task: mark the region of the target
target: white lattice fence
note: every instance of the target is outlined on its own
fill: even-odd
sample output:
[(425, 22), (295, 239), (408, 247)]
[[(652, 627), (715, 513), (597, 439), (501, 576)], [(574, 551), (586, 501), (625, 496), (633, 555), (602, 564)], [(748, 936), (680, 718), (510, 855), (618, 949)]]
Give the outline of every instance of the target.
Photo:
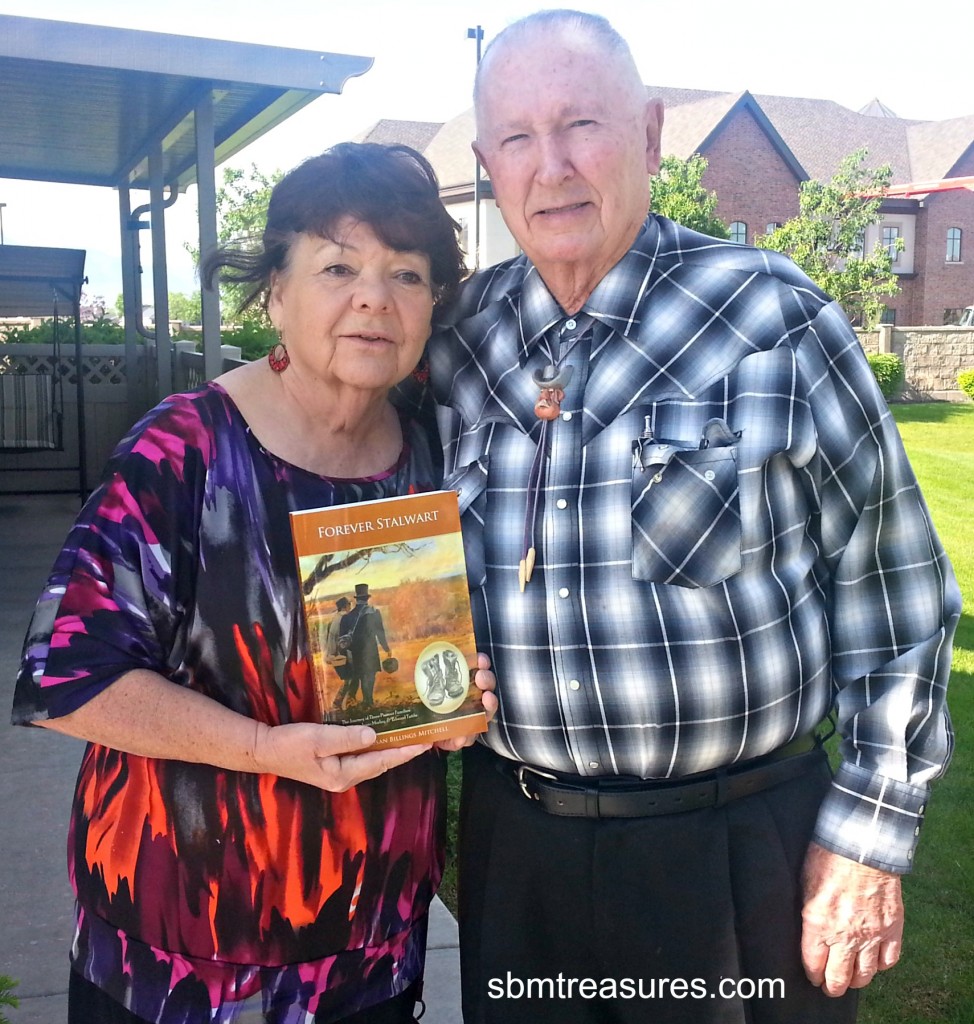
[[(55, 357), (52, 346), (0, 344), (0, 374), (56, 373), (60, 377), (63, 400), (63, 450), (36, 452), (3, 451), (0, 455), (0, 491), (72, 489), (78, 481), (79, 437), (77, 406), (77, 368), (73, 338), (70, 344), (61, 343), (59, 357)], [(86, 345), (82, 352), (83, 391), (85, 418), (85, 465), (89, 486), (96, 482), (107, 457), (128, 428), (132, 417), (129, 399), (128, 366), (124, 347), (111, 345)]]
[[(53, 373), (56, 363), (65, 385), (76, 385), (75, 349), (73, 344), (69, 346), (62, 346), (59, 358), (55, 356), (50, 346), (21, 345), (0, 345), (0, 374)], [(125, 350), (120, 346), (85, 346), (82, 351), (82, 362), (85, 385), (115, 385), (124, 387), (127, 383)]]

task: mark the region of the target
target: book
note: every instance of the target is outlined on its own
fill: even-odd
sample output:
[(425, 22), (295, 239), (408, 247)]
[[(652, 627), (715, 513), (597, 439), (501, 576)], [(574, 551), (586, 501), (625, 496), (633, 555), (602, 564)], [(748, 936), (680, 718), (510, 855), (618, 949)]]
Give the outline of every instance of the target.
[(437, 741), (486, 731), (487, 724), (479, 690), (472, 681), (477, 659), (456, 491), (437, 491), (291, 513), (291, 525), (319, 713), (324, 724), (366, 724), (376, 730), (377, 738), (371, 749)]

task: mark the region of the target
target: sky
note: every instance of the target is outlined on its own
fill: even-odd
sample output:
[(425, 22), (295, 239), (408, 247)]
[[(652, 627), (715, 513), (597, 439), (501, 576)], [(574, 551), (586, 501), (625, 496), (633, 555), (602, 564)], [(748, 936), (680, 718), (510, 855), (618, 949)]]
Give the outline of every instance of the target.
[[(946, 4), (932, 14), (912, 0), (887, 0), (883, 5), (856, 0), (816, 0), (812, 3), (787, 5), (761, 0), (696, 0), (661, 3), (649, 0), (579, 0), (578, 7), (605, 15), (629, 42), (644, 81), (652, 85), (831, 99), (856, 111), (876, 96), (900, 117), (934, 121), (974, 114), (974, 74), (962, 41), (974, 38), (974, 4)], [(143, 0), (33, 0), (26, 12), (22, 0), (0, 0), (0, 13), (344, 53), (375, 57), (371, 71), (346, 83), (342, 96), (325, 95), (228, 161), (236, 167), (258, 166), (264, 173), (288, 169), (327, 146), (358, 135), (382, 118), (445, 121), (468, 108), (476, 59), (476, 46), (466, 29), (481, 25), (486, 43), (508, 23), (545, 5), (543, 0), (314, 0), (292, 0), (279, 4), (249, 0), (169, 0), (154, 5)], [(112, 307), (120, 288), (117, 198), (114, 190), (0, 179), (4, 240), (9, 244), (59, 246), (87, 249), (88, 294), (104, 296)], [(195, 235), (195, 195), (191, 189), (166, 214), (171, 291), (192, 292), (197, 286), (192, 261), (184, 247)]]

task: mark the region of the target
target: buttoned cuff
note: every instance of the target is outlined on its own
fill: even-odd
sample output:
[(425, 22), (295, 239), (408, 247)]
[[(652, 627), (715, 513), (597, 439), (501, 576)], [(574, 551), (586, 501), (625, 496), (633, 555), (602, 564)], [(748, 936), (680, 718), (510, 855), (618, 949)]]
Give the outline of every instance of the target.
[(876, 775), (854, 765), (843, 763), (835, 774), (831, 788), (820, 809), (812, 840), (833, 852), (878, 869), (901, 874), (910, 873), (929, 795), (929, 788), (902, 782)]

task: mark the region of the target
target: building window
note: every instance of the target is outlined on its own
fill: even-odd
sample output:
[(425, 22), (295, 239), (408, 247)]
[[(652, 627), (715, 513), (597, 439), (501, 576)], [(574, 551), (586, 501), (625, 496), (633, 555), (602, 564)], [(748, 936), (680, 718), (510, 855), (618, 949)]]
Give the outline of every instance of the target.
[(896, 310), (888, 307), (884, 307), (880, 319), (880, 323), (885, 324), (895, 325), (896, 321)]
[(461, 216), (457, 218), (460, 227), (460, 231), (458, 241), (460, 247), (465, 254), (469, 254), (469, 226), (466, 218)]
[(900, 257), (900, 251), (897, 243), (900, 236), (900, 228), (897, 226), (884, 226), (882, 229), (882, 246), (887, 249), (890, 256), (891, 262), (895, 263), (899, 261)]
[(734, 221), (729, 226), (729, 231), (730, 241), (737, 244), (747, 244), (747, 228), (746, 223), (739, 221)]
[(946, 262), (953, 263), (961, 263), (961, 246), (962, 232), (960, 228), (952, 227), (947, 230), (946, 249)]
[(776, 230), (783, 226), (778, 222), (769, 222), (766, 226), (766, 234), (769, 235), (773, 234)]

